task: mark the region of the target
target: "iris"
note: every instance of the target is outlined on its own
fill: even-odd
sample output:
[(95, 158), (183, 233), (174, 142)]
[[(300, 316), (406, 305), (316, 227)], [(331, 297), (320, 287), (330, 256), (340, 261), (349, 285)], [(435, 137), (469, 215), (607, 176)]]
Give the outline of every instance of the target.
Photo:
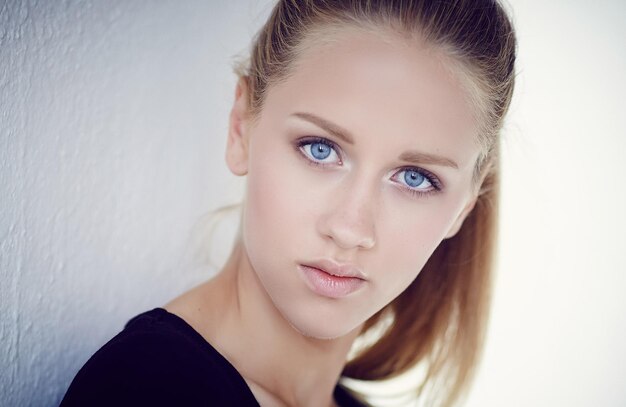
[(407, 184), (411, 187), (416, 187), (420, 185), (424, 182), (425, 178), (425, 176), (414, 170), (406, 170), (405, 173), (404, 178)]
[(314, 158), (321, 160), (326, 158), (330, 155), (331, 151), (331, 147), (326, 144), (325, 144), (317, 142), (311, 144), (311, 154), (312, 154)]

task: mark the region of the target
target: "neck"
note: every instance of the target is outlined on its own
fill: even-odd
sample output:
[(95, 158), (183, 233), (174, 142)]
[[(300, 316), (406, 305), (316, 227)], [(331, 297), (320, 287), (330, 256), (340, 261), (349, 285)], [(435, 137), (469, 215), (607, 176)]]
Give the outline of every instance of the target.
[(203, 307), (204, 330), (209, 340), (237, 369), (246, 380), (255, 394), (267, 399), (271, 397), (287, 406), (333, 406), (333, 391), (346, 362), (348, 353), (354, 340), (360, 332), (361, 326), (341, 337), (330, 339), (323, 339), (308, 337), (295, 329), (275, 307), (251, 266), (240, 242), (236, 244), (230, 258), (219, 274), (205, 285), (202, 297), (212, 302)]

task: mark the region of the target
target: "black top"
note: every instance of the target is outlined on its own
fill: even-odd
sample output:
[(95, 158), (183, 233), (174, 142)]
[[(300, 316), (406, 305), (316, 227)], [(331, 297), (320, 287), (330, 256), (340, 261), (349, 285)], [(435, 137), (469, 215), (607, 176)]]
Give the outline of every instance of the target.
[[(242, 406), (260, 406), (245, 381), (233, 365), (183, 319), (162, 308), (156, 308), (136, 316), (127, 322), (123, 330), (96, 352), (79, 371), (67, 391), (61, 403), (61, 407), (78, 406)], [(366, 406), (350, 394), (348, 390), (338, 384), (334, 391), (334, 399), (341, 407)]]

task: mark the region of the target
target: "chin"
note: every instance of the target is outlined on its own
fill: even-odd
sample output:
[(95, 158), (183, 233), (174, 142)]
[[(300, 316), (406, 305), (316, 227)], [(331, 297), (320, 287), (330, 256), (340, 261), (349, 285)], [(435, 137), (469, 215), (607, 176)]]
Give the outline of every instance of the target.
[(338, 321), (331, 318), (316, 316), (313, 318), (309, 318), (301, 316), (293, 318), (289, 318), (287, 315), (283, 315), (292, 328), (303, 336), (308, 338), (324, 340), (330, 340), (337, 339), (354, 332), (355, 329), (359, 329), (362, 327), (362, 323), (356, 322), (352, 324), (348, 324), (347, 321)]

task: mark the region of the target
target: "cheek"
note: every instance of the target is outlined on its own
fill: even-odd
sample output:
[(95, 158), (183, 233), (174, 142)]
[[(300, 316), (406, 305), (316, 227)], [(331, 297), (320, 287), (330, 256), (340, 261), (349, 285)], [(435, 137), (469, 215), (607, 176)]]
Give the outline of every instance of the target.
[(395, 210), (388, 207), (384, 210), (384, 222), (380, 222), (377, 229), (378, 233), (379, 251), (385, 255), (380, 257), (378, 267), (386, 281), (385, 274), (394, 274), (393, 282), (384, 282), (386, 294), (390, 300), (401, 293), (417, 276), (436, 248), (444, 238), (457, 213), (457, 206), (453, 200), (430, 198), (409, 202), (406, 197), (396, 197), (388, 198), (387, 204), (395, 206)]
[(283, 233), (292, 237), (313, 227), (315, 221), (328, 197), (330, 187), (327, 177), (308, 166), (298, 155), (299, 153), (285, 142), (278, 142), (271, 144), (267, 142), (256, 147), (251, 153), (250, 170), (248, 176), (246, 201), (251, 217), (250, 221), (262, 223), (264, 232), (270, 232), (266, 227), (272, 227), (272, 233)]
[(428, 203), (415, 205), (407, 211), (393, 211), (389, 216), (389, 220), (387, 224), (386, 231), (388, 238), (393, 244), (397, 251), (402, 251), (409, 255), (412, 253), (417, 254), (433, 251), (445, 235), (446, 230), (453, 215), (451, 211), (447, 210), (436, 203)]
[(285, 258), (292, 258), (298, 254), (289, 252), (292, 246), (287, 243), (303, 242), (303, 236), (310, 225), (308, 219), (312, 214), (310, 208), (307, 204), (306, 193), (307, 189), (302, 180), (294, 170), (293, 159), (290, 155), (296, 153), (288, 151), (289, 147), (272, 145), (267, 141), (256, 146), (251, 146), (251, 158), (247, 183), (244, 224), (246, 243), (253, 257), (256, 253), (265, 258), (271, 255), (274, 259)]
[(247, 231), (246, 235), (254, 241), (265, 241), (269, 243), (275, 240), (275, 235), (282, 234), (284, 228), (289, 226), (290, 219), (289, 212), (292, 208), (289, 203), (285, 201), (283, 194), (285, 186), (276, 168), (263, 161), (253, 160), (250, 164), (250, 168), (247, 180), (247, 187), (245, 207), (246, 211), (244, 227)]

